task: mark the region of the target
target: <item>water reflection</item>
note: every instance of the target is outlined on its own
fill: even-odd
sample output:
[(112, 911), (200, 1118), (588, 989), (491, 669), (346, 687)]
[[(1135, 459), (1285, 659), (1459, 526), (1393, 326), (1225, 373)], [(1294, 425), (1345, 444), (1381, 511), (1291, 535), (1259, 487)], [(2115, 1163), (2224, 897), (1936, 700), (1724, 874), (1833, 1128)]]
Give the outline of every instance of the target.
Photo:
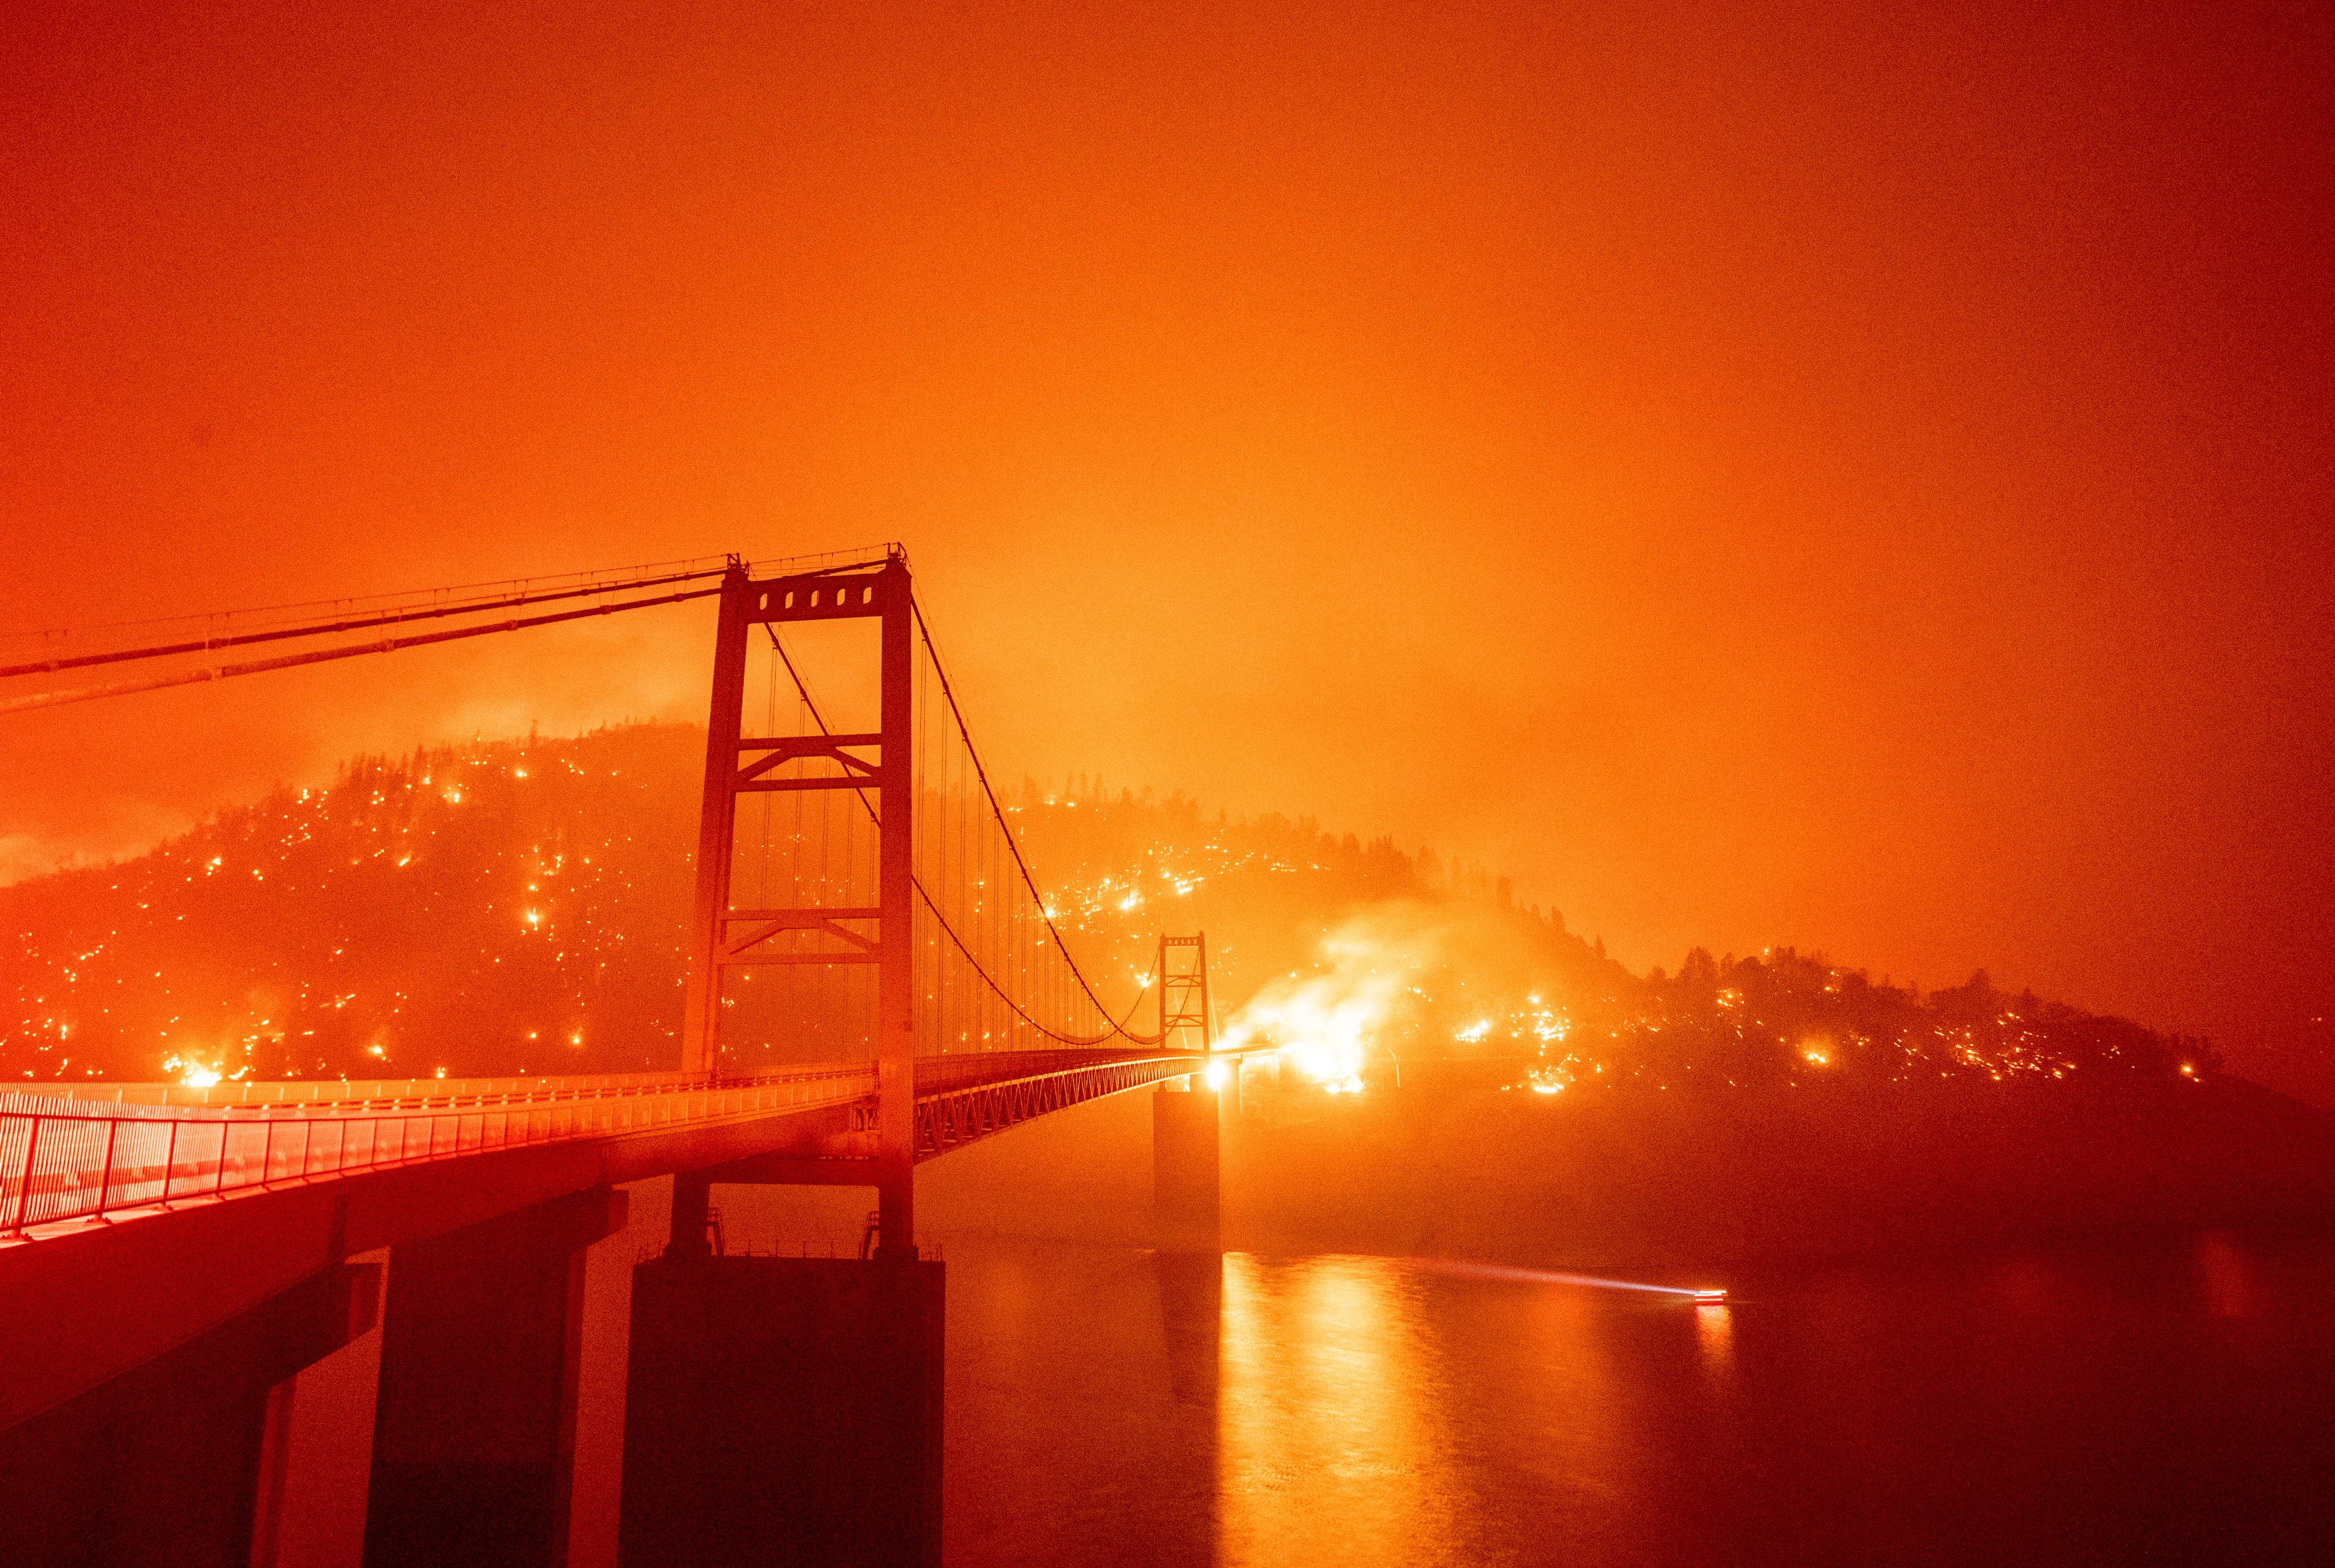
[(2255, 1308), (2248, 1257), (2228, 1234), (2214, 1233), (2199, 1237), (2197, 1247), (2197, 1260), (2204, 1296), (2209, 1310), (2218, 1316), (2228, 1318), (2251, 1316)]
[(1151, 1268), (1158, 1286), (1162, 1333), (1162, 1360), (1166, 1368), (1172, 1399), (1178, 1406), (1201, 1407), (1213, 1413), (1217, 1404), (1220, 1364), (1219, 1345), (1224, 1298), (1224, 1260), (1215, 1253), (1152, 1253)]
[(1333, 1256), (1274, 1263), (1233, 1253), (1225, 1258), (1221, 1406), (1219, 1424), (1223, 1562), (1273, 1561), (1293, 1541), (1337, 1541), (1346, 1562), (1389, 1563), (1410, 1560), (1419, 1544), (1448, 1533), (1438, 1375), (1400, 1273), (1380, 1260)]
[(1697, 1336), (1703, 1368), (1715, 1382), (1723, 1383), (1731, 1374), (1733, 1368), (1732, 1320), (1729, 1307), (1724, 1303), (1700, 1303), (1695, 1308)]
[(960, 1567), (1090, 1563), (1588, 1564), (2125, 1562), (2243, 1563), (2324, 1560), (2335, 1521), (2324, 1477), (2335, 1472), (2335, 1250), (2311, 1243), (2276, 1253), (2235, 1237), (2204, 1237), (2134, 1249), (2033, 1248), (1934, 1263), (1774, 1271), (1720, 1305), (1355, 1256), (1178, 1258), (1115, 1249), (951, 1247), (949, 1560)]
[(1306, 1561), (1309, 1542), (1345, 1564), (1382, 1565), (1625, 1562), (1668, 1539), (1672, 1527), (1648, 1501), (1671, 1486), (1681, 1398), (1703, 1418), (1705, 1387), (1725, 1380), (1732, 1368), (1732, 1318), (1724, 1305), (1698, 1311), (1671, 1292), (1590, 1288), (1524, 1270), (1449, 1269), (1429, 1260), (1340, 1256), (1275, 1260), (1233, 1254), (1225, 1259), (1219, 1457), (1221, 1563)]

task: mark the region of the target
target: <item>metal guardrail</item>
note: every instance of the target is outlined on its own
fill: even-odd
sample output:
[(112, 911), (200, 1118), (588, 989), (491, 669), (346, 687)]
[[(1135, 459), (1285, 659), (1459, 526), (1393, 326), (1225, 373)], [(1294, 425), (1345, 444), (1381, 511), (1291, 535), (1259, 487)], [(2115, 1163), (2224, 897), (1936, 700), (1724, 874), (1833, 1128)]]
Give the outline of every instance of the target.
[(1009, 1079), (1121, 1064), (1129, 1061), (1181, 1058), (1184, 1053), (1119, 1048), (1071, 1048), (1068, 1049), (1012, 1051), (987, 1051), (924, 1055), (916, 1058), (915, 1084), (918, 1099)]
[(1090, 1100), (1196, 1071), (1195, 1060), (1183, 1053), (1132, 1055), (1104, 1051), (1014, 1053), (1027, 1057), (1092, 1057), (1091, 1060), (1028, 1064), (1034, 1070), (968, 1079), (927, 1091), (920, 1073), (915, 1118), (914, 1157), (919, 1163), (1033, 1118)]
[[(842, 1104), (869, 1097), (877, 1088), (873, 1062), (813, 1065), (722, 1080), (665, 1072), (586, 1078), (218, 1086), (208, 1090), (152, 1085), (52, 1095), (17, 1091), (0, 1094), (0, 1242), (23, 1239), (29, 1228), (265, 1188), (506, 1149), (783, 1109)], [(917, 1157), (924, 1158), (1023, 1119), (1177, 1071), (1163, 1053), (1091, 1049), (929, 1056), (917, 1059)]]
[(463, 1156), (788, 1108), (846, 1103), (875, 1092), (876, 1074), (872, 1063), (809, 1067), (720, 1081), (658, 1074), (632, 1082), (606, 1079), (565, 1083), (543, 1079), (501, 1091), (437, 1097), (296, 1101), (172, 1113), (176, 1108), (61, 1099), (35, 1110), (22, 1095), (0, 1113), (0, 1239), (22, 1239), (27, 1228), (77, 1219), (103, 1220), (109, 1214)]
[[(82, 1108), (116, 1107), (144, 1108), (142, 1114), (172, 1115), (187, 1109), (316, 1108), (331, 1106), (370, 1111), (388, 1104), (412, 1105), (572, 1098), (581, 1092), (611, 1089), (631, 1091), (703, 1089), (715, 1081), (705, 1075), (671, 1071), (577, 1075), (527, 1075), (477, 1079), (427, 1078), (386, 1079), (225, 1080), (205, 1086), (173, 1083), (43, 1082), (0, 1089), (0, 1110), (47, 1111), (60, 1099)], [(751, 1075), (733, 1075), (723, 1082), (755, 1081)]]

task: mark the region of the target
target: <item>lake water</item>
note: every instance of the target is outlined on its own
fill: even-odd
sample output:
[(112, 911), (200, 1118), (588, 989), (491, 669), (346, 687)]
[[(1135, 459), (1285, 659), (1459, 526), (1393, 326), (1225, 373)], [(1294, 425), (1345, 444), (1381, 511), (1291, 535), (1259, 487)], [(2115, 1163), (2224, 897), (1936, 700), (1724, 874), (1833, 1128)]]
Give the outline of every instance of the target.
[(958, 1235), (949, 1237), (947, 1560), (957, 1568), (1007, 1564), (2282, 1563), (2335, 1561), (2335, 1245), (2209, 1235), (2117, 1249), (2006, 1251), (1953, 1262), (1656, 1282), (1728, 1287), (1725, 1308), (1421, 1261), (1357, 1255), (1172, 1257), (1132, 1248)]

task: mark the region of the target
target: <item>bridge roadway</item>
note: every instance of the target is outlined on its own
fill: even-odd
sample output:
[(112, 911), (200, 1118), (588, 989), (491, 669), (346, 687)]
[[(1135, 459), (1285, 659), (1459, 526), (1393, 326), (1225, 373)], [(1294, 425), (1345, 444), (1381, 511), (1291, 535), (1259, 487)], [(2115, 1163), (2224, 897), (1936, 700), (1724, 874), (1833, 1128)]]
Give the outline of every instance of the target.
[[(461, 1080), (182, 1085), (67, 1085), (0, 1096), (0, 1342), (11, 1350), (0, 1392), (0, 1430), (75, 1397), (354, 1255), (434, 1235), (575, 1194), (686, 1170), (721, 1180), (858, 1184), (875, 1152), (876, 1067), (860, 1062), (795, 1066), (742, 1077), (663, 1074)], [(1198, 1071), (1206, 1058), (1185, 1052), (1070, 1050), (926, 1056), (916, 1059), (916, 1159), (925, 1161), (1051, 1110)]]

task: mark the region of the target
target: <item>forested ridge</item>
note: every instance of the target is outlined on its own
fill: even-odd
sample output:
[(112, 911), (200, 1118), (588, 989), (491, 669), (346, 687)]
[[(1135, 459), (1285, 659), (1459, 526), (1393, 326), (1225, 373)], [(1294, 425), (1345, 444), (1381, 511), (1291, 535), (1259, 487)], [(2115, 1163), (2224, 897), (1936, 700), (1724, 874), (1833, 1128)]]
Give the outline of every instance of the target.
[[(427, 1076), (630, 1070), (671, 1066), (677, 1049), (702, 733), (688, 725), (629, 725), (560, 740), (530, 736), (350, 760), (329, 788), (280, 790), (121, 864), (66, 870), (0, 889), (0, 1073), (11, 1079)], [(1279, 815), (1235, 818), (1182, 797), (1119, 789), (1075, 775), (1008, 789), (1007, 810), (1076, 953), (1109, 997), (1131, 997), (1158, 931), (1207, 931), (1219, 1017), (1277, 986), (1343, 984), (1368, 971), (1382, 995), (1371, 1048), (1388, 1056), (1515, 1056), (1545, 1086), (1747, 1086), (1816, 1077), (1981, 1083), (2127, 1075), (2204, 1077), (2219, 1067), (2211, 1045), (1972, 981), (1925, 993), (1787, 946), (1740, 958), (1692, 951), (1675, 970), (1634, 976), (1555, 913), (1518, 904), (1497, 874)]]

